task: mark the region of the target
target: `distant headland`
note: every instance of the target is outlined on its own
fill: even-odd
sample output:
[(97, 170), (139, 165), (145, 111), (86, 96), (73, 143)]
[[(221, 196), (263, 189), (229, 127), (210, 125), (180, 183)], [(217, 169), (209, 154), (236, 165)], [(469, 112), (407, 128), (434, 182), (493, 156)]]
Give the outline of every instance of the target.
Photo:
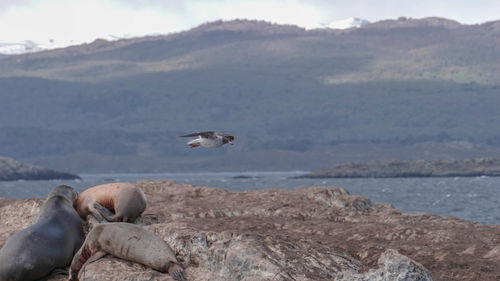
[(80, 179), (80, 177), (76, 175), (68, 173), (62, 172), (57, 171), (45, 168), (24, 163), (10, 158), (0, 156), (0, 181), (28, 180), (42, 180), (65, 179)]
[(500, 176), (500, 158), (475, 158), (477, 159), (457, 160), (436, 160), (432, 161), (422, 160), (408, 160), (400, 161), (396, 160), (382, 161), (362, 162), (348, 163), (336, 165), (328, 169), (317, 171), (296, 177), (299, 178), (364, 178), (369, 177), (378, 178), (401, 177), (463, 177), (486, 176)]

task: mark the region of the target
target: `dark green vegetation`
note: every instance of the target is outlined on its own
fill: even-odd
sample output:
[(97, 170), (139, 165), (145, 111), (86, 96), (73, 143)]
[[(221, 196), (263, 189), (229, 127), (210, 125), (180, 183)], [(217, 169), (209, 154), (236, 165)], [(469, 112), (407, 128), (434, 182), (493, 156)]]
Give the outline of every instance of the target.
[[(251, 21), (215, 22), (179, 34), (108, 42), (99, 40), (91, 44), (46, 52), (0, 58), (0, 154), (71, 171), (155, 171), (316, 169), (344, 161), (399, 158), (458, 158), (500, 154), (500, 132), (496, 128), (500, 121), (500, 22), (469, 26), (442, 19), (431, 18), (418, 20), (401, 19), (376, 23), (351, 31), (315, 30), (308, 31), (292, 26), (283, 26)], [(179, 135), (200, 130), (214, 130), (236, 134), (236, 145), (215, 150), (188, 149)], [(213, 167), (207, 168), (204, 163), (215, 163)]]

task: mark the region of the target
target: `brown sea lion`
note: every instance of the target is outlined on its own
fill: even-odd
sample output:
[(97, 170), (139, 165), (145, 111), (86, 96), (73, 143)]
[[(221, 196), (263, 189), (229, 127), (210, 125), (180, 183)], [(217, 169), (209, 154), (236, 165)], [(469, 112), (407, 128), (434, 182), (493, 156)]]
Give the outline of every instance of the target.
[[(125, 222), (132, 222), (146, 209), (146, 197), (144, 193), (139, 187), (132, 183), (122, 182), (118, 183), (112, 183), (99, 185), (89, 188), (80, 194), (75, 204), (75, 207), (80, 216), (85, 219), (87, 215), (92, 214), (100, 223), (104, 220), (112, 222), (122, 221)], [(110, 209), (114, 214), (109, 211)]]
[(107, 254), (110, 254), (119, 258), (139, 263), (150, 267), (164, 273), (168, 272), (175, 280), (181, 281), (185, 281), (185, 274), (184, 270), (177, 260), (174, 253), (168, 244), (163, 240), (152, 232), (144, 229), (136, 225), (127, 223), (107, 223), (103, 224), (99, 224), (90, 231), (87, 236), (84, 243), (74, 257), (71, 263), (69, 280), (78, 280), (78, 274), (87, 264), (97, 260)]
[(36, 223), (16, 233), (8, 239), (6, 243), (0, 251), (0, 281), (25, 281), (38, 280), (48, 275), (56, 270), (68, 266), (72, 260), (73, 256), (78, 250), (84, 241), (83, 222), (73, 206), (78, 194), (74, 189), (68, 186), (62, 185), (57, 187), (51, 192), (42, 206), (39, 214)]

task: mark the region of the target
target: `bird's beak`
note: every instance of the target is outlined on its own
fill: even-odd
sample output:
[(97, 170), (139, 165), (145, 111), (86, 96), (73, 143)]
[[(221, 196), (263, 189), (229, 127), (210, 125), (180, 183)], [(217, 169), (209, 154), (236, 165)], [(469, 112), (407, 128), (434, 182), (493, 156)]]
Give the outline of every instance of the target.
[(234, 145), (232, 141), (229, 141), (229, 144)]

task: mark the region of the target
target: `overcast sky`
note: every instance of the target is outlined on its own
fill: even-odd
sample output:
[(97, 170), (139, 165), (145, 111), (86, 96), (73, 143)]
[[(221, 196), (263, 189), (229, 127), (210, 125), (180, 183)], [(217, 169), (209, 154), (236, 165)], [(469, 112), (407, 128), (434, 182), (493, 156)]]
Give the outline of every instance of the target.
[(220, 19), (228, 20), (238, 18), (267, 20), (276, 23), (294, 24), (308, 28), (316, 27), (321, 24), (350, 17), (357, 17), (371, 21), (386, 19), (395, 19), (401, 16), (416, 18), (436, 16), (452, 19), (468, 24), (482, 23), (500, 19), (500, 0), (311, 0), (307, 1), (295, 0), (235, 0), (231, 1), (217, 0), (0, 0), (0, 42), (8, 42), (24, 40), (45, 41), (52, 38), (58, 40), (74, 40), (88, 42), (100, 37), (106, 37), (110, 35), (125, 36), (139, 36), (149, 34), (165, 34), (188, 29), (203, 23)]

